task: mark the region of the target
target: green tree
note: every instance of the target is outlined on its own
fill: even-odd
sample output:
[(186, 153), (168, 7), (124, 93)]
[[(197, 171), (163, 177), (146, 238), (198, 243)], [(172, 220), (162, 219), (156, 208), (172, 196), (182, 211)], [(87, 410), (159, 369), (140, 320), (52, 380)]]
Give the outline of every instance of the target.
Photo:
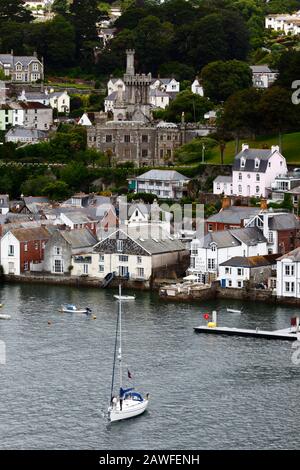
[(75, 51), (75, 33), (73, 25), (63, 17), (58, 15), (51, 21), (46, 23), (45, 36), (45, 41), (47, 45), (43, 54), (43, 55), (48, 66), (57, 70), (60, 69), (67, 68), (74, 63)]
[(61, 171), (61, 178), (72, 190), (85, 189), (82, 187), (86, 187), (87, 180), (89, 175), (88, 170), (82, 163), (72, 162), (65, 167)]
[(205, 137), (207, 138), (196, 138), (178, 148), (175, 153), (175, 158), (181, 163), (188, 163), (198, 161), (199, 164), (202, 160), (202, 154), (206, 161), (210, 159), (212, 147), (216, 146), (217, 142), (213, 139)]
[(0, 24), (12, 21), (20, 23), (26, 22), (24, 23), (30, 22), (33, 18), (30, 11), (24, 6), (23, 0), (0, 0)]
[(194, 94), (189, 90), (185, 90), (179, 93), (178, 93), (176, 97), (170, 104), (166, 109), (163, 115), (164, 119), (168, 121), (175, 122), (180, 122), (182, 118), (182, 113), (184, 113), (184, 118), (186, 122), (193, 122), (202, 121), (205, 113), (212, 109), (213, 105), (207, 98)]
[(203, 68), (201, 72), (201, 77), (205, 94), (207, 96), (212, 100), (216, 102), (225, 101), (229, 96), (238, 91), (252, 86), (252, 73), (250, 67), (244, 62), (236, 60), (232, 60), (228, 61), (217, 61), (210, 63)]
[(47, 196), (50, 200), (61, 201), (67, 198), (71, 195), (71, 192), (69, 187), (66, 182), (62, 181), (53, 181), (46, 184), (47, 185), (43, 188), (42, 193), (43, 195)]

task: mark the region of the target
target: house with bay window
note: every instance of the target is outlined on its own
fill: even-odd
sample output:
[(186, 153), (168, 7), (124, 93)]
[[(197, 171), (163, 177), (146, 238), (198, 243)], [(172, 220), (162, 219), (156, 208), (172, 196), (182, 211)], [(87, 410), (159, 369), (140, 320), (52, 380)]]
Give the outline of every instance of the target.
[(294, 250), (280, 257), (277, 261), (276, 289), (277, 297), (293, 297), (300, 298), (300, 249), (299, 247)]
[(234, 257), (238, 256), (243, 257), (264, 255), (267, 254), (267, 241), (261, 231), (256, 227), (235, 229), (210, 232), (201, 239), (196, 239), (191, 242), (191, 253), (190, 266), (188, 270), (189, 274), (194, 274), (200, 283), (207, 283), (217, 278), (220, 264), (225, 262)]
[(73, 255), (74, 259), (79, 258), (81, 262), (85, 265), (83, 274), (88, 274), (88, 266), (91, 261), (91, 257), (85, 255), (91, 251), (93, 246), (97, 243), (97, 239), (93, 233), (87, 228), (81, 228), (83, 229), (71, 230), (55, 230), (49, 239), (45, 247), (45, 254), (43, 264), (43, 270), (52, 274), (56, 274), (61, 275), (70, 273), (70, 268)]
[(271, 149), (249, 149), (249, 144), (242, 144), (242, 149), (235, 157), (232, 170), (232, 179), (230, 180), (226, 177), (221, 177), (224, 179), (216, 178), (214, 185), (214, 193), (219, 194), (232, 195), (244, 197), (267, 197), (271, 187), (277, 176), (287, 173), (287, 167), (285, 158), (281, 154), (278, 146), (272, 146)]

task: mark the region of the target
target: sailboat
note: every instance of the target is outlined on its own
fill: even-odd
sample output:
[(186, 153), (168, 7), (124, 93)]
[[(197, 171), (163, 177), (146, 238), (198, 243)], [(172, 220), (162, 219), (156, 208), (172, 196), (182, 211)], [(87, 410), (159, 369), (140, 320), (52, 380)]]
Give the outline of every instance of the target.
[[(121, 285), (119, 285), (118, 313), (116, 329), (114, 354), (111, 390), (110, 404), (108, 408), (108, 418), (110, 422), (119, 421), (137, 416), (143, 413), (147, 408), (149, 400), (149, 394), (147, 394), (145, 399), (144, 397), (132, 387), (126, 388), (123, 387), (122, 366), (122, 304)], [(114, 388), (116, 365), (116, 358), (119, 362), (119, 391), (117, 395), (114, 395)], [(118, 356), (117, 351), (118, 345), (119, 343)], [(130, 374), (128, 370), (128, 375), (130, 378)]]

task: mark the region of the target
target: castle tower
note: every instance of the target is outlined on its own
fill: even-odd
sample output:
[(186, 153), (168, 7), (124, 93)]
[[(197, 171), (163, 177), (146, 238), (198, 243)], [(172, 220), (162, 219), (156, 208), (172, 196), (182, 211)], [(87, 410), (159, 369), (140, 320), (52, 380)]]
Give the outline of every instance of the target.
[(127, 75), (135, 75), (134, 62), (135, 49), (127, 49), (126, 52), (127, 59), (126, 72)]

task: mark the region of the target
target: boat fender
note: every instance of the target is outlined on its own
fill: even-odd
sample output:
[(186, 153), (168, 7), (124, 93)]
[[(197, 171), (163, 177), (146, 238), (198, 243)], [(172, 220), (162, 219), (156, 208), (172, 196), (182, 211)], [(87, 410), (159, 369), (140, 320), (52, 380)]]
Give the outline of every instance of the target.
[(210, 328), (215, 328), (216, 327), (216, 323), (214, 322), (208, 322), (207, 326)]
[(51, 325), (53, 323), (50, 321), (48, 321), (48, 325)]
[(95, 320), (97, 317), (94, 315), (92, 318)]

